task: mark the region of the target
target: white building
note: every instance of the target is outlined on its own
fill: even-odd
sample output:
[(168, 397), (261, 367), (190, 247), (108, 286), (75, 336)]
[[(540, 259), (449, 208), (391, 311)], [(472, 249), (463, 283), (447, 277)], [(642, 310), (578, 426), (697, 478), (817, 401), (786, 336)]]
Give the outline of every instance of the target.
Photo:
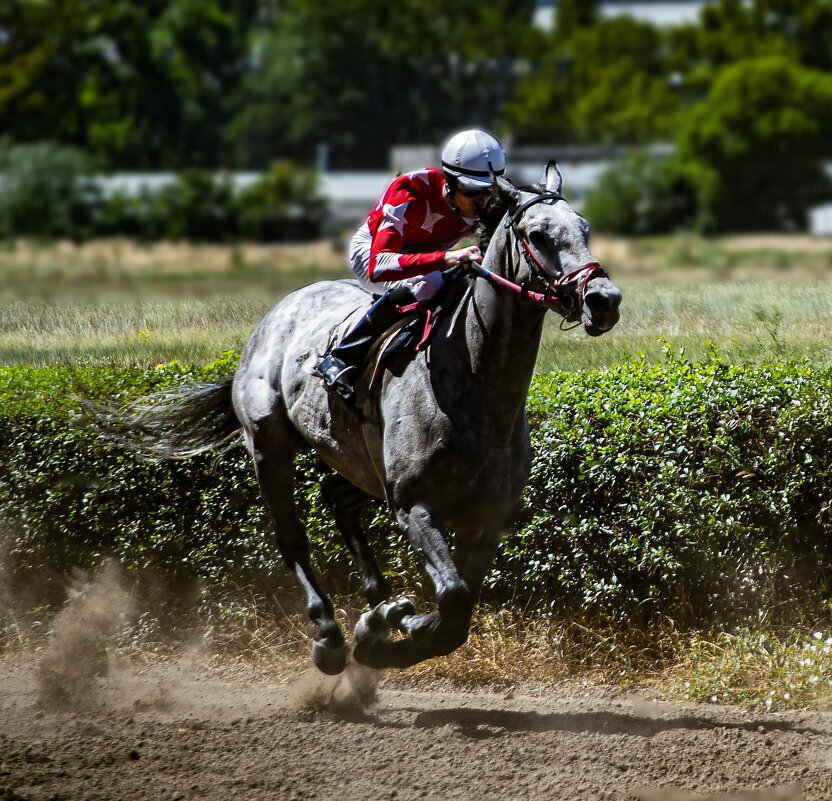
[[(642, 0), (642, 2), (631, 2), (627, 0), (601, 0), (600, 11), (602, 17), (611, 17), (625, 15), (660, 26), (670, 26), (687, 22), (697, 22), (702, 7), (713, 0)], [(540, 29), (549, 30), (554, 26), (555, 10), (560, 0), (538, 0), (534, 21)]]
[(809, 213), (808, 228), (810, 234), (817, 236), (832, 237), (832, 203), (830, 203), (813, 208)]

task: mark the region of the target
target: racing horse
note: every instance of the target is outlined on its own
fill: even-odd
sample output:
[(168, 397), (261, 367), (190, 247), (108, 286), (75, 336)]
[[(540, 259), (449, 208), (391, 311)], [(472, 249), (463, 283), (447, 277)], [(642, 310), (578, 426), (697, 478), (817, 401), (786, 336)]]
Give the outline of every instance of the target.
[[(480, 587), (497, 553), (501, 535), (527, 481), (532, 461), (525, 404), (547, 312), (552, 310), (594, 337), (611, 329), (619, 319), (620, 291), (590, 253), (588, 223), (561, 197), (562, 175), (552, 160), (538, 185), (522, 190), (503, 177), (496, 180), (495, 195), (507, 212), (492, 236), (481, 265), (473, 265), (447, 286), (455, 310), (441, 319), (425, 352), (393, 361), (372, 386), (363, 378), (357, 384), (358, 411), (327, 391), (313, 369), (334, 333), (365, 309), (369, 296), (354, 280), (321, 281), (295, 291), (275, 305), (251, 335), (234, 374), (212, 384), (183, 385), (142, 400), (118, 415), (135, 448), (158, 458), (184, 458), (237, 441), (242, 431), (264, 499), (274, 518), (277, 548), (305, 593), (307, 614), (317, 629), (312, 642), (313, 663), (326, 674), (341, 673), (350, 652), (329, 600), (311, 566), (308, 539), (293, 504), (294, 455), (310, 445), (335, 472), (322, 489), (356, 563), (370, 608), (355, 626), (354, 660), (373, 668), (401, 668), (451, 652), (465, 642)], [(410, 599), (393, 597), (359, 522), (363, 506), (372, 498), (383, 500), (426, 569), (435, 591), (436, 609), (419, 614)], [(446, 535), (454, 530), (453, 549)]]

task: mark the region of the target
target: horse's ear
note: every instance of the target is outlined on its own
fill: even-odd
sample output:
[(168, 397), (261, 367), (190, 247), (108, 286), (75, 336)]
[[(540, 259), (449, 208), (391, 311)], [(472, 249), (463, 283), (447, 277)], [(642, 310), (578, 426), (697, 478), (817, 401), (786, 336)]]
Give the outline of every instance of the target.
[(508, 206), (512, 209), (519, 205), (521, 198), (521, 192), (509, 181), (502, 177), (496, 177), (496, 184), (499, 196)]
[(553, 158), (547, 164), (544, 172), (543, 183), (547, 192), (557, 194), (561, 193), (563, 182), (562, 176), (556, 162)]

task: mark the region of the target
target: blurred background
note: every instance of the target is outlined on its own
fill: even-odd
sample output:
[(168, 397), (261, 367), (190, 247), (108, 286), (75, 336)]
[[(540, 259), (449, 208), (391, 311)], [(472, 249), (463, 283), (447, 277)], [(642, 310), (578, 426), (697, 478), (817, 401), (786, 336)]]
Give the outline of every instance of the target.
[[(158, 329), (174, 326), (148, 314), (150, 299), (235, 298), (239, 306), (176, 323), (237, 347), (267, 304), (292, 287), (321, 277), (347, 275), (342, 245), (397, 172), (436, 163), (440, 143), (455, 130), (478, 125), (495, 133), (507, 148), (511, 178), (537, 181), (548, 158), (557, 158), (565, 178), (565, 194), (588, 218), (596, 236), (596, 254), (625, 285), (625, 307), (614, 353), (599, 356), (601, 365), (626, 353), (655, 352), (657, 333), (700, 352), (725, 323), (744, 343), (723, 343), (733, 359), (752, 359), (754, 342), (768, 355), (805, 356), (827, 363), (824, 336), (829, 307), (825, 286), (832, 259), (832, 0), (678, 0), (623, 2), (616, 0), (397, 0), (147, 0), (7, 0), (0, 7), (0, 270), (6, 337), (0, 341), (0, 362), (47, 362), (68, 344), (65, 329), (56, 327), (52, 345), (38, 339), (54, 324), (57, 299), (144, 298), (144, 306), (131, 305), (130, 332), (145, 331), (140, 357)], [(578, 343), (563, 337), (562, 356), (542, 349), (546, 367), (572, 365)], [(177, 351), (168, 332), (158, 354), (204, 358), (218, 343)], [(748, 300), (748, 280), (773, 281), (771, 293)], [(75, 328), (92, 329), (104, 316), (89, 313)], [(134, 360), (109, 351), (94, 358)], [(232, 317), (240, 329), (220, 330)]]

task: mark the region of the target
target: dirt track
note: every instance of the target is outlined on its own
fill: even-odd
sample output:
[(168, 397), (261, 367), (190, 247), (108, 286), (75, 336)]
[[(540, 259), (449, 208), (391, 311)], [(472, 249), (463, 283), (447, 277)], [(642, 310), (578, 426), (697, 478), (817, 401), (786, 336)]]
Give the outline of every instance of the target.
[[(832, 714), (824, 712), (751, 715), (731, 708), (657, 703), (650, 695), (554, 689), (467, 693), (412, 691), (381, 685), (374, 705), (338, 712), (319, 708), (333, 692), (310, 673), (282, 684), (247, 667), (214, 669), (196, 664), (168, 664), (120, 672), (96, 682), (90, 695), (69, 711), (43, 708), (36, 666), (29, 661), (0, 661), (0, 800), (38, 799), (346, 799), (558, 799), (710, 799), (744, 791), (748, 799), (832, 799)], [(344, 706), (352, 699), (341, 684), (334, 697)]]

